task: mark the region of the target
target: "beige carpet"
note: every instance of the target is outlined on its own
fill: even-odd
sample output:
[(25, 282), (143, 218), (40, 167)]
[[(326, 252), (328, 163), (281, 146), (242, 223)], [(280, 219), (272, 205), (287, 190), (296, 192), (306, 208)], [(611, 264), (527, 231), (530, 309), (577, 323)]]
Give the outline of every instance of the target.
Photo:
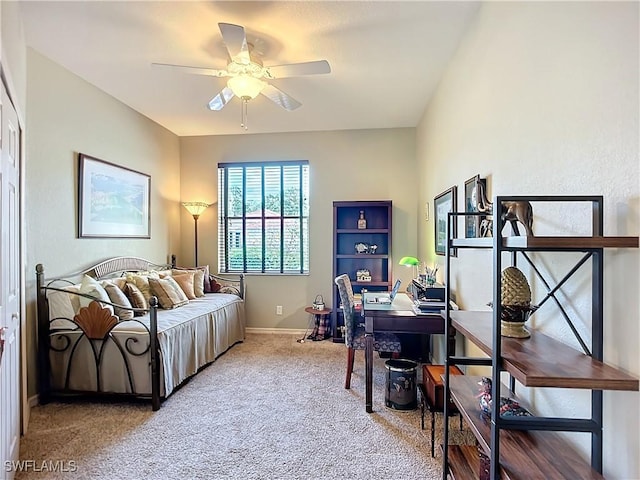
[[(149, 403), (54, 403), (32, 409), (28, 434), (21, 440), (20, 459), (35, 461), (36, 468), (16, 474), (18, 479), (263, 479), (441, 479), (441, 457), (431, 458), (429, 432), (420, 430), (420, 410), (398, 411), (384, 407), (385, 361), (376, 357), (374, 371), (374, 414), (366, 414), (364, 404), (364, 352), (357, 352), (351, 391), (343, 389), (347, 348), (331, 341), (296, 343), (296, 336), (250, 334), (244, 343), (237, 345), (193, 378), (166, 401), (158, 412), (152, 412)], [(41, 472), (43, 461), (66, 470), (76, 468), (75, 472)]]

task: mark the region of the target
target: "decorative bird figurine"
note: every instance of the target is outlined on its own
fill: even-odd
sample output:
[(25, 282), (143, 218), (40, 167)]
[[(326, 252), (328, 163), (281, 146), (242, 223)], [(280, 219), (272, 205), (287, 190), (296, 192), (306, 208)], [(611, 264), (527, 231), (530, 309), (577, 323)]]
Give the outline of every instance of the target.
[[(480, 406), (482, 413), (487, 416), (491, 416), (492, 394), (492, 379), (488, 377), (482, 377), (481, 381), (477, 383), (480, 385), (480, 393), (478, 394)], [(501, 396), (500, 399), (500, 416), (533, 416), (530, 412), (523, 407), (515, 400), (507, 397)]]

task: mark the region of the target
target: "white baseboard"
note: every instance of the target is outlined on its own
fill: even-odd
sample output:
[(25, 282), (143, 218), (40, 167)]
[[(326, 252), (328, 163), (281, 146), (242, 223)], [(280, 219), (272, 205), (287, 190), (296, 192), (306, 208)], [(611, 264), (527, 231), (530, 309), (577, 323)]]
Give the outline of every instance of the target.
[(245, 328), (246, 333), (265, 334), (283, 334), (296, 335), (301, 336), (305, 334), (305, 330), (301, 329), (277, 328), (270, 328), (250, 327)]

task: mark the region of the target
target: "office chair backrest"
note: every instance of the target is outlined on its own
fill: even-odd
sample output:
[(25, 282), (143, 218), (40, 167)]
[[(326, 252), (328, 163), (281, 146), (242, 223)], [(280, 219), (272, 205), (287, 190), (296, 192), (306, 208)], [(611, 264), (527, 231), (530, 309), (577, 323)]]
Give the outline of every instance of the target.
[(347, 346), (352, 348), (353, 346), (354, 331), (356, 326), (355, 321), (354, 308), (355, 304), (353, 291), (349, 276), (346, 274), (340, 274), (334, 281), (338, 287), (338, 289), (343, 309), (345, 329), (345, 342)]

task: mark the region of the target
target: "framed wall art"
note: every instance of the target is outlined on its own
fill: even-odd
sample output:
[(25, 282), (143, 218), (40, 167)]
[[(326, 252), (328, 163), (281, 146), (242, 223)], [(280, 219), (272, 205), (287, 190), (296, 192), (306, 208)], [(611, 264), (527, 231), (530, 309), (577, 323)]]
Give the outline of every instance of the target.
[[(478, 203), (480, 199), (479, 195), (486, 190), (486, 179), (481, 179), (479, 175), (475, 175), (475, 176), (467, 180), (464, 185), (465, 199), (465, 213), (474, 213), (479, 211), (478, 207)], [(486, 217), (482, 215), (473, 215), (471, 216), (465, 216), (465, 238), (477, 238), (482, 236), (480, 227), (482, 222)]]
[[(457, 204), (457, 187), (453, 186), (438, 195), (434, 199), (435, 249), (436, 255), (445, 255), (447, 244), (447, 230), (448, 212), (456, 212)], [(452, 236), (457, 237), (457, 221), (453, 220), (452, 225), (453, 231)], [(456, 256), (456, 250), (452, 249), (450, 252), (451, 256)]]
[(78, 209), (78, 238), (150, 238), (150, 176), (127, 168), (123, 167), (80, 153), (79, 158)]

